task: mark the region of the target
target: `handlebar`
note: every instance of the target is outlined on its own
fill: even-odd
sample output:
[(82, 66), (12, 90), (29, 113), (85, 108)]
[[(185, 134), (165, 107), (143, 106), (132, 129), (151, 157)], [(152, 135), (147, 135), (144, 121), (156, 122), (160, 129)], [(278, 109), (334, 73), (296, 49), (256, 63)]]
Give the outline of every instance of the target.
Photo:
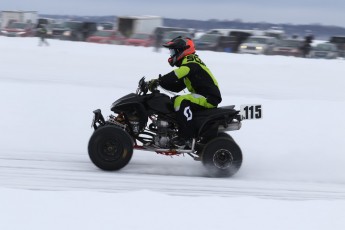
[[(138, 95), (145, 95), (147, 94), (149, 90), (148, 83), (149, 82), (145, 81), (145, 77), (143, 77), (139, 80), (138, 87), (136, 93)], [(158, 91), (159, 92), (156, 87), (153, 91), (154, 92)]]

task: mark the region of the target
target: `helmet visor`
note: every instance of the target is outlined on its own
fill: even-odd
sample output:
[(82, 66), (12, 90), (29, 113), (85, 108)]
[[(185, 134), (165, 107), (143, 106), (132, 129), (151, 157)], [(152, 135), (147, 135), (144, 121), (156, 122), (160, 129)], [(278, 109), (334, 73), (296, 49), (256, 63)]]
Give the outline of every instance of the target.
[(170, 53), (171, 58), (172, 57), (176, 54), (176, 50), (174, 49), (169, 49)]

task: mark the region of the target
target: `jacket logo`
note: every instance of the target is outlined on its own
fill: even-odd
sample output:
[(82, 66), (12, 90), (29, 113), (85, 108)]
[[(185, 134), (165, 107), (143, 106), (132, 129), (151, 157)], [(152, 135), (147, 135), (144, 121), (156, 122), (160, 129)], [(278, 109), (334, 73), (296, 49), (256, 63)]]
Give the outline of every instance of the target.
[(188, 56), (187, 57), (187, 62), (195, 62), (201, 65), (206, 66), (197, 55), (190, 55)]
[(187, 119), (187, 121), (193, 120), (192, 119), (192, 112), (190, 108), (190, 106), (186, 107), (184, 110), (184, 114)]

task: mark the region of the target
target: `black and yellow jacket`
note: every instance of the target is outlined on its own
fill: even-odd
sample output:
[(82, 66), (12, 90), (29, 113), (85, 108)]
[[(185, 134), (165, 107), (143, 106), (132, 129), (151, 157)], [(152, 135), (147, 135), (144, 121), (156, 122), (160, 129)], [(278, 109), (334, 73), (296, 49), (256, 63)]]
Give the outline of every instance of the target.
[(186, 88), (192, 93), (199, 94), (205, 97), (210, 104), (217, 106), (222, 100), (220, 91), (216, 79), (207, 67), (196, 54), (192, 54), (183, 58), (181, 64), (178, 68), (163, 76), (159, 77), (159, 83), (162, 88), (175, 92), (179, 92)]

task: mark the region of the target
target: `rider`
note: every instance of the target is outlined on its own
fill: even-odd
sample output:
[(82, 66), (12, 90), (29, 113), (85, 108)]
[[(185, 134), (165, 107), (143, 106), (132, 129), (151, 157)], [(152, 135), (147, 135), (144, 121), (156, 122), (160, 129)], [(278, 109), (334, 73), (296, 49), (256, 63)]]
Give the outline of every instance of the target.
[(173, 103), (176, 113), (177, 121), (179, 125), (179, 129), (178, 138), (174, 139), (174, 144), (179, 147), (189, 144), (194, 135), (193, 124), (193, 112), (205, 109), (216, 108), (221, 101), (222, 100), (217, 81), (205, 64), (201, 60), (195, 52), (196, 52), (193, 40), (187, 37), (182, 37), (180, 36), (162, 45), (170, 50), (170, 56), (168, 60), (169, 65), (179, 67), (162, 76), (160, 74), (158, 79), (153, 79), (149, 81), (149, 88), (151, 92), (159, 85), (164, 89), (175, 92), (179, 92), (186, 88), (189, 90), (190, 94), (177, 96), (173, 98)]

